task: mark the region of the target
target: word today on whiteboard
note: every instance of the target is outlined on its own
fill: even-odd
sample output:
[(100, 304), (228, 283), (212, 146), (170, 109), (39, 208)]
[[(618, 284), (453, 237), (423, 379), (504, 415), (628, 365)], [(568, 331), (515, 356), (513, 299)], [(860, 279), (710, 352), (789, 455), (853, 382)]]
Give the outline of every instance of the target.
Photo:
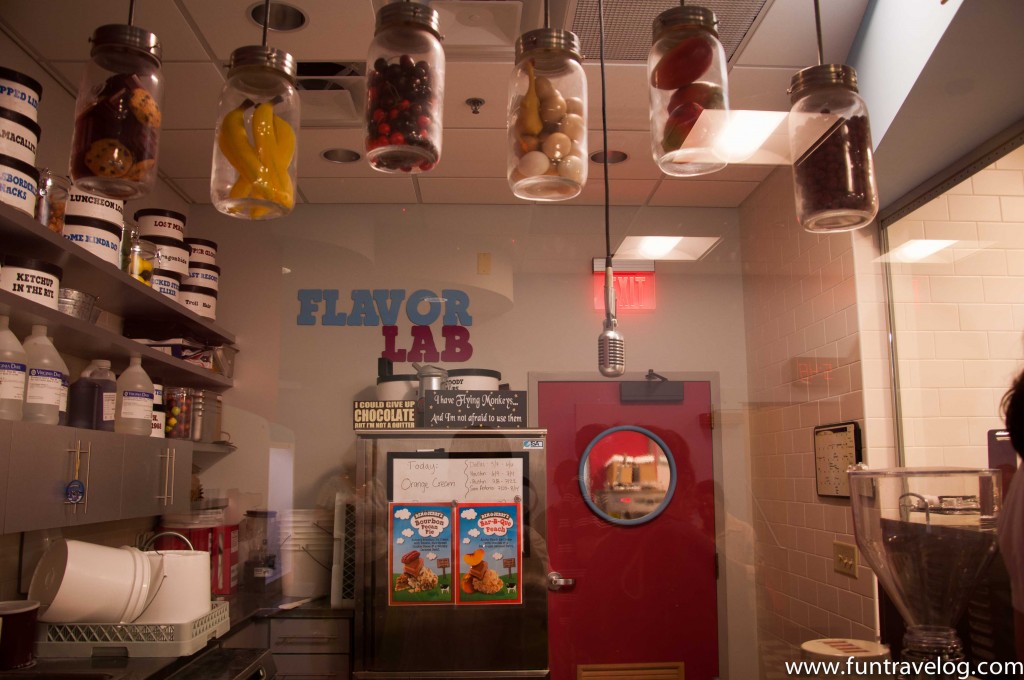
[(523, 498), (524, 458), (517, 456), (495, 458), (481, 457), (449, 458), (415, 458), (395, 457), (391, 459), (392, 500), (396, 502), (412, 503), (433, 502), (514, 502)]

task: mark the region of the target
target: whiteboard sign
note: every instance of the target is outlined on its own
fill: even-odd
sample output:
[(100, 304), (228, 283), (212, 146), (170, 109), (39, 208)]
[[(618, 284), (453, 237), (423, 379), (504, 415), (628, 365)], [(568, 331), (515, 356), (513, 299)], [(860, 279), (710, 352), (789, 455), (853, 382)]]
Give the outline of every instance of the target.
[(412, 503), (433, 502), (515, 502), (523, 500), (524, 472), (525, 455), (511, 453), (508, 457), (456, 456), (433, 457), (413, 454), (409, 456), (389, 454), (389, 475), (391, 498), (394, 502)]

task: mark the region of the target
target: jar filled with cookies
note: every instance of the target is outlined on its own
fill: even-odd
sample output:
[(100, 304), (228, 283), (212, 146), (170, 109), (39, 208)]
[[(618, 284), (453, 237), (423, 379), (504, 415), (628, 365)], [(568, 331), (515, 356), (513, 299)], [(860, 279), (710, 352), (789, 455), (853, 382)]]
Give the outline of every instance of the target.
[(517, 197), (538, 201), (555, 201), (571, 199), (580, 193), (587, 180), (587, 82), (581, 63), (580, 42), (576, 35), (568, 31), (545, 28), (526, 32), (516, 41), (516, 64), (512, 73), (509, 91), (507, 176), (510, 187)]
[(138, 198), (153, 189), (157, 174), (157, 164), (162, 117), (163, 78), (161, 68), (162, 48), (155, 34), (133, 25), (110, 24), (97, 28), (91, 38), (91, 59), (87, 64), (77, 96), (70, 168), (74, 183), (90, 192), (116, 199)]

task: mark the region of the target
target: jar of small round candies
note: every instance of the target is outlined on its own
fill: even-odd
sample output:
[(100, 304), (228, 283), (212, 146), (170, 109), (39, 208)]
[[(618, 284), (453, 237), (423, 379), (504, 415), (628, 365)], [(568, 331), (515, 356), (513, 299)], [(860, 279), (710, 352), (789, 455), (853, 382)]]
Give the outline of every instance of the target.
[(845, 65), (827, 64), (802, 69), (792, 77), (790, 92), (792, 106), (789, 118), (789, 130), (797, 219), (805, 230), (813, 232), (848, 231), (869, 225), (877, 213), (878, 203), (867, 107), (858, 92), (855, 69)]
[(116, 199), (129, 199), (141, 196), (151, 191), (157, 176), (157, 162), (162, 119), (163, 79), (161, 69), (162, 46), (152, 32), (130, 25), (111, 24), (98, 27), (92, 35), (91, 59), (87, 64), (77, 96), (70, 168), (75, 185), (90, 192)]
[(165, 434), (166, 438), (190, 439), (192, 434), (192, 417), (194, 392), (192, 388), (176, 387), (174, 388), (166, 388), (164, 393), (165, 413)]
[(579, 38), (571, 32), (547, 28), (526, 32), (516, 41), (516, 63), (511, 76), (508, 116), (508, 152), (507, 175), (509, 184), (515, 196), (529, 200), (552, 201), (571, 199), (580, 193), (587, 180), (587, 81), (582, 67)]
[(417, 2), (395, 2), (379, 8), (376, 18), (376, 30), (367, 56), (366, 157), (374, 169), (390, 173), (416, 173), (430, 171), (441, 158), (445, 57), (440, 41), (438, 13), (433, 9)]
[(715, 150), (714, 142), (725, 125), (728, 108), (728, 78), (725, 51), (718, 38), (716, 16), (710, 9), (680, 3), (679, 7), (667, 9), (656, 17), (653, 23), (653, 42), (649, 52), (647, 69), (649, 84), (651, 138), (653, 157), (664, 173), (675, 176), (694, 176), (715, 172), (725, 167), (726, 163)]

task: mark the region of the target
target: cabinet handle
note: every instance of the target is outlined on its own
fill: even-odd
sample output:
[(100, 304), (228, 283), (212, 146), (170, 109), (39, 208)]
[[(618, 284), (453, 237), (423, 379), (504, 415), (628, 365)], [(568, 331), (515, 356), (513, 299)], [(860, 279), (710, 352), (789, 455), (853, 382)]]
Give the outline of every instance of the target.
[(86, 451), (86, 473), (84, 482), (85, 486), (85, 493), (83, 514), (87, 514), (90, 494), (90, 486), (89, 479), (91, 471), (91, 442), (89, 442)]
[(338, 640), (338, 636), (279, 636), (276, 641), (279, 644), (296, 644), (296, 642), (286, 642), (289, 641), (305, 641), (311, 644), (328, 644), (333, 641)]
[(176, 458), (176, 449), (172, 447), (169, 451), (169, 461), (168, 465), (169, 471), (169, 488), (170, 486), (168, 505), (174, 505), (174, 499), (175, 476)]
[(163, 506), (173, 505), (174, 485), (174, 469), (175, 449), (169, 448), (159, 455), (164, 461), (165, 466), (164, 471), (164, 480), (163, 495), (157, 496), (157, 500), (163, 501)]

